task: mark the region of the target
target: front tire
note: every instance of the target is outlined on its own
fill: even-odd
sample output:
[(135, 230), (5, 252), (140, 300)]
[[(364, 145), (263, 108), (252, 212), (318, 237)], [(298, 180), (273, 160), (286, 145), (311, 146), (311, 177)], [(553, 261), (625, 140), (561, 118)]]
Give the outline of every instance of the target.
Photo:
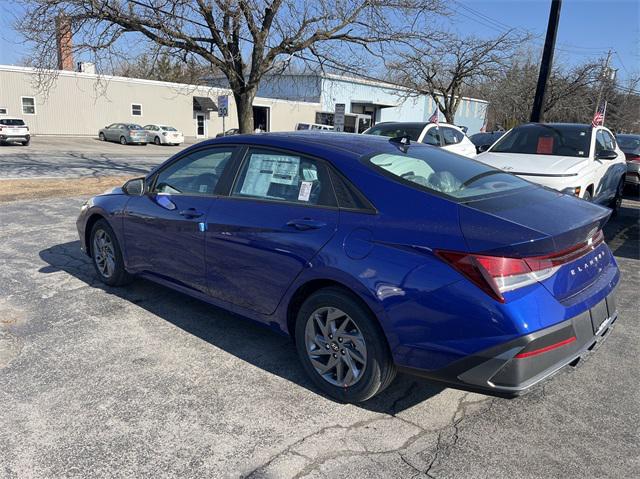
[(592, 196), (590, 191), (588, 190), (586, 190), (584, 194), (582, 199), (586, 201), (592, 202)]
[(105, 137), (104, 133), (100, 132), (99, 135), (99, 140), (102, 141), (106, 141), (106, 137)]
[(128, 143), (125, 137), (123, 136), (121, 136), (120, 139), (120, 144), (125, 145), (129, 144)]
[(160, 138), (157, 135), (154, 139), (154, 144), (158, 146), (162, 145), (161, 144)]
[(102, 219), (96, 222), (93, 227), (91, 232), (89, 245), (94, 266), (100, 280), (104, 283), (110, 286), (121, 286), (130, 282), (132, 278), (125, 270), (122, 253), (114, 231), (106, 221)]
[(304, 302), (297, 315), (295, 334), (296, 346), (304, 369), (319, 389), (339, 401), (353, 403), (366, 401), (385, 389), (395, 377), (396, 371), (382, 330), (373, 314), (354, 297), (340, 288), (331, 287), (317, 291)]

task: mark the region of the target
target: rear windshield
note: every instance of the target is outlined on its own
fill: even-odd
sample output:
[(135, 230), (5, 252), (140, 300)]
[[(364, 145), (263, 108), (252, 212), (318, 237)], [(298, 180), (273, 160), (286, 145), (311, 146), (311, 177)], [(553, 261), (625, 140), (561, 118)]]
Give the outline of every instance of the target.
[(618, 135), (617, 137), (618, 143), (621, 149), (633, 150), (640, 147), (640, 135)]
[(0, 124), (8, 126), (24, 126), (25, 124), (23, 120), (19, 119), (0, 119)]
[(419, 138), (426, 124), (424, 123), (382, 123), (374, 126), (364, 132), (364, 134), (368, 134), (392, 138), (409, 136), (412, 141), (418, 141)]
[(496, 153), (513, 153), (583, 157), (589, 157), (591, 134), (592, 127), (585, 125), (557, 125), (527, 124), (513, 129), (499, 140), (489, 151)]
[(162, 130), (169, 131), (177, 131), (174, 127), (168, 126), (162, 126), (160, 127)]
[(407, 153), (403, 153), (399, 150), (393, 153), (380, 153), (369, 158), (369, 163), (375, 168), (408, 185), (435, 192), (457, 199), (470, 199), (530, 186), (528, 182), (512, 175), (467, 158), (442, 150), (424, 147), (410, 147)]
[(128, 124), (126, 125), (127, 129), (132, 130), (143, 130), (142, 126), (141, 126), (137, 124)]

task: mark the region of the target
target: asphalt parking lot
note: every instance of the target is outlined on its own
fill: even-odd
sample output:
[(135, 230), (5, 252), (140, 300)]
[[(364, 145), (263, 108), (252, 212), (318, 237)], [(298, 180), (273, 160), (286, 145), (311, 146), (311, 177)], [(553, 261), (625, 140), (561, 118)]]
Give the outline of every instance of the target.
[(364, 405), (341, 405), (319, 394), (303, 372), (291, 342), (248, 321), (141, 279), (124, 289), (107, 288), (97, 281), (89, 260), (80, 252), (74, 222), (84, 198), (53, 198), (0, 204), (0, 452), (0, 477), (175, 477), (356, 478), (635, 477), (640, 469), (640, 385), (638, 381), (640, 346), (640, 201), (626, 199), (620, 214), (606, 228), (607, 241), (616, 256), (623, 275), (618, 294), (620, 318), (606, 343), (578, 367), (564, 370), (523, 397), (511, 400), (470, 393), (407, 376), (399, 376), (386, 392)]
[(143, 175), (151, 168), (195, 142), (195, 139), (185, 139), (185, 143), (179, 146), (165, 145), (157, 146), (151, 143), (146, 145), (122, 145), (112, 142), (102, 142), (96, 137), (55, 137), (37, 136), (32, 138), (30, 146), (24, 147), (18, 144), (0, 145), (0, 179), (13, 178), (50, 178), (116, 175)]

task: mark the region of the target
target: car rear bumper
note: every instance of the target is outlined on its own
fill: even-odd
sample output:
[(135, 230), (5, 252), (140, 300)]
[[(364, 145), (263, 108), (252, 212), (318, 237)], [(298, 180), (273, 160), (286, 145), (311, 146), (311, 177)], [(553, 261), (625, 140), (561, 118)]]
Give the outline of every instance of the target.
[(399, 368), (405, 372), (483, 391), (516, 396), (554, 374), (567, 365), (574, 365), (595, 350), (608, 335), (617, 319), (617, 311), (614, 291), (592, 308), (568, 320), (477, 353), (457, 361), (438, 371), (426, 371), (409, 368)]
[(29, 141), (31, 135), (27, 134), (14, 135), (6, 134), (0, 134), (0, 141)]

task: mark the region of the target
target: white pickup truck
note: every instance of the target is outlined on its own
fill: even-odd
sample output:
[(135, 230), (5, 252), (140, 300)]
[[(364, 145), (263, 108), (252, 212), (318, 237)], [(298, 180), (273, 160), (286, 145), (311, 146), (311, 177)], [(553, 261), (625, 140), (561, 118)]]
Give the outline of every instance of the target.
[(12, 118), (0, 118), (0, 144), (3, 144), (11, 142), (18, 142), (25, 146), (29, 145), (30, 141), (30, 137), (29, 128), (22, 119)]
[(625, 156), (618, 146), (614, 136), (607, 128), (581, 124), (546, 124), (530, 123), (513, 128), (487, 149), (476, 157), (476, 160), (519, 176), (525, 179), (562, 192), (617, 209), (621, 203), (626, 169)]

